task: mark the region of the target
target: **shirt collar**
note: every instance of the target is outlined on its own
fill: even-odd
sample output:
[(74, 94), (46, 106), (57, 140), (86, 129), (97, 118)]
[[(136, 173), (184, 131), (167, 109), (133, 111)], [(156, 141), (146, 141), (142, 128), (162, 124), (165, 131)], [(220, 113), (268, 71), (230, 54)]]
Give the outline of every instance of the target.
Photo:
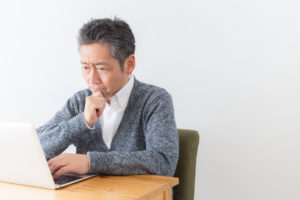
[(111, 100), (112, 100), (111, 103), (114, 104), (114, 99), (116, 100), (116, 104), (118, 101), (119, 106), (124, 109), (127, 106), (129, 99), (134, 83), (134, 76), (132, 75), (129, 76), (129, 81), (113, 96)]

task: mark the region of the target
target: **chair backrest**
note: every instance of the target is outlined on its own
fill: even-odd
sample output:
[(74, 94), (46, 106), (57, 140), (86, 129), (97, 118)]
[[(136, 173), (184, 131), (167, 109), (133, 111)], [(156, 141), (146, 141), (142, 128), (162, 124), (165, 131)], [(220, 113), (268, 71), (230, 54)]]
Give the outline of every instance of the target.
[(177, 168), (174, 176), (179, 178), (179, 185), (174, 187), (174, 200), (194, 200), (195, 177), (196, 163), (197, 151), (199, 143), (199, 136), (198, 132), (194, 130), (178, 129), (179, 139), (179, 158)]

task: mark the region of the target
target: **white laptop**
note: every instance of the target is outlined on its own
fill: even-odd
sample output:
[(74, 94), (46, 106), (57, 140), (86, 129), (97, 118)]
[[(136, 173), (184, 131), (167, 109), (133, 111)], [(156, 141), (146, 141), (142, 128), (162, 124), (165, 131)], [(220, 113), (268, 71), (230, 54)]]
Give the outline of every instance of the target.
[(37, 134), (33, 126), (27, 123), (11, 122), (0, 122), (0, 181), (20, 184), (45, 188), (54, 189), (60, 188), (74, 183), (91, 177), (96, 175), (87, 175), (65, 174), (54, 180), (51, 173)]

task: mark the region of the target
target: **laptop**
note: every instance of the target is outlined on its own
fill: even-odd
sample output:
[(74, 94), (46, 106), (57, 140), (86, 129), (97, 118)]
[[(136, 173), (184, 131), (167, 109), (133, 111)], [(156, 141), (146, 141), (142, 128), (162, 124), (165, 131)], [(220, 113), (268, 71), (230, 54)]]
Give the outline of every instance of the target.
[(97, 174), (87, 175), (79, 175), (71, 173), (65, 174), (54, 180), (50, 170), (40, 142), (34, 127), (30, 123), (10, 122), (0, 122), (0, 181), (19, 184), (39, 187), (51, 189), (57, 189), (86, 179), (94, 176)]

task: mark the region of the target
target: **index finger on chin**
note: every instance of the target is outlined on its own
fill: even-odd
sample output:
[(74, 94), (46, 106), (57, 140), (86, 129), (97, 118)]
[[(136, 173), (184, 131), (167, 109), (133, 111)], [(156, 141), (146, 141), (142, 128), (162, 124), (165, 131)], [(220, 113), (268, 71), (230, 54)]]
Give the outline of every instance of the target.
[(98, 91), (92, 94), (94, 95), (91, 96), (96, 96), (103, 97), (103, 93), (102, 95), (101, 91)]

